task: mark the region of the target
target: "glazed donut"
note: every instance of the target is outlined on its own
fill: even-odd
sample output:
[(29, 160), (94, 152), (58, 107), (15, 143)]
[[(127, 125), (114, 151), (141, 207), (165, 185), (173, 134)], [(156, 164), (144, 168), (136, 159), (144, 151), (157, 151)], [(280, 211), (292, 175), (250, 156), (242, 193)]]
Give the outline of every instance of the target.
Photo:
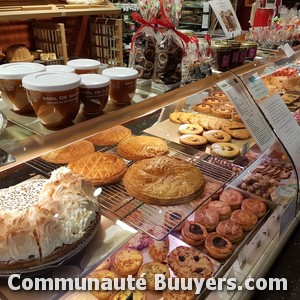
[(201, 245), (203, 244), (205, 240), (207, 235), (207, 231), (204, 225), (194, 221), (185, 221), (184, 226), (181, 231), (183, 241), (191, 245)]
[(244, 199), (244, 197), (239, 191), (231, 189), (227, 189), (220, 194), (219, 200), (223, 202), (225, 202), (229, 204), (232, 210), (238, 209), (241, 207), (241, 203)]
[(232, 220), (228, 219), (229, 220), (224, 220), (219, 223), (216, 228), (216, 232), (224, 236), (230, 240), (232, 242), (237, 242), (241, 239), (243, 235), (243, 231), (242, 227), (238, 224), (233, 222)]
[(214, 231), (216, 227), (219, 222), (219, 217), (218, 213), (214, 210), (210, 208), (199, 208), (195, 213), (194, 220), (199, 223), (205, 226), (206, 230), (209, 231)]
[(232, 242), (224, 236), (220, 234), (215, 232), (216, 233), (209, 233), (205, 241), (205, 248), (210, 256), (217, 259), (225, 259), (229, 257), (232, 253), (234, 249)]
[(256, 199), (246, 198), (248, 199), (244, 199), (241, 204), (241, 209), (244, 210), (248, 210), (252, 212), (259, 218), (260, 218), (266, 214), (267, 208), (265, 203)]
[(243, 231), (248, 231), (252, 230), (255, 226), (257, 224), (258, 220), (257, 216), (252, 212), (249, 210), (243, 210), (239, 209), (232, 212), (230, 219), (235, 223), (239, 224), (242, 227)]
[(219, 219), (222, 220), (229, 219), (232, 211), (230, 205), (227, 203), (219, 201), (212, 201), (208, 203), (208, 208), (215, 210), (219, 215)]

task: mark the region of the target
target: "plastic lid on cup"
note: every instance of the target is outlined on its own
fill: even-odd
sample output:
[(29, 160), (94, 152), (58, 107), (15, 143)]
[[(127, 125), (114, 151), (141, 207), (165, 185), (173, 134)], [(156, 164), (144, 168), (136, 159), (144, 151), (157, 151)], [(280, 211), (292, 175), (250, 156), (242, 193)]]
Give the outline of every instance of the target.
[(46, 67), (44, 65), (37, 63), (21, 62), (18, 62), (14, 63), (9, 63), (0, 65), (0, 78), (3, 79), (13, 79), (11, 80), (21, 79), (25, 76), (32, 73), (40, 72), (45, 71)]
[(36, 73), (27, 75), (22, 79), (22, 83), (23, 87), (29, 90), (40, 91), (62, 91), (71, 89), (76, 88), (80, 86), (81, 80), (80, 76), (74, 73), (60, 72), (50, 72), (46, 71), (44, 72)]
[(67, 62), (67, 66), (70, 66), (78, 70), (87, 70), (97, 68), (101, 67), (100, 66), (100, 62), (96, 60), (92, 59), (74, 59)]
[(111, 67), (113, 68), (109, 68), (102, 71), (102, 75), (108, 76), (110, 79), (117, 80), (135, 79), (138, 75), (138, 71), (132, 68), (120, 67)]
[(62, 72), (75, 73), (75, 68), (70, 66), (62, 65), (47, 65), (46, 67), (46, 71), (55, 72)]
[(99, 88), (103, 87), (108, 86), (110, 82), (110, 78), (107, 76), (102, 75), (98, 74), (83, 74), (79, 75), (81, 78), (81, 84), (80, 86), (84, 88)]

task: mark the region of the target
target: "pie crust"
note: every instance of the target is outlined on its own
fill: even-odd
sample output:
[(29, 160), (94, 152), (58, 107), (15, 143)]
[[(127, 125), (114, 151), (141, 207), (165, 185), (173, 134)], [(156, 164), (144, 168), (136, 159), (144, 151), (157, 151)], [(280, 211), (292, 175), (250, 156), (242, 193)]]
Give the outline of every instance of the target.
[(130, 195), (145, 203), (157, 205), (177, 205), (191, 202), (201, 195), (205, 186), (205, 178), (199, 169), (190, 163), (174, 157), (164, 156), (158, 156), (153, 158), (141, 160), (130, 166), (123, 179), (124, 186), (128, 193)]

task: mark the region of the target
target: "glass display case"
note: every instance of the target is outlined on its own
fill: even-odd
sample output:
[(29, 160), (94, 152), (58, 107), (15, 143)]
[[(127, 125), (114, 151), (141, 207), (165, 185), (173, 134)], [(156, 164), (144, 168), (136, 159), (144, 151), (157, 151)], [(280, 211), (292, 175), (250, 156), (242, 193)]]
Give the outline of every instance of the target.
[[(168, 148), (168, 156), (185, 162), (201, 171), (205, 181), (205, 190), (190, 202), (179, 205), (164, 206), (148, 204), (133, 196), (127, 190), (122, 181), (102, 186), (98, 195), (102, 213), (101, 225), (91, 243), (69, 260), (49, 267), (45, 276), (52, 277), (84, 277), (92, 274), (93, 270), (125, 244), (140, 236), (149, 238), (153, 242), (169, 239), (169, 252), (180, 246), (199, 250), (212, 264), (211, 276), (217, 278), (234, 277), (242, 287), (249, 276), (257, 278), (265, 275), (298, 223), (296, 216), (298, 212), (299, 166), (299, 127), (285, 103), (290, 104), (286, 94), (297, 95), (297, 90), (289, 87), (298, 77), (298, 53), (287, 58), (283, 52), (270, 59), (251, 63), (228, 72), (217, 74), (157, 96), (146, 92), (149, 99), (105, 113), (98, 117), (78, 122), (69, 127), (56, 131), (37, 133), (24, 125), (16, 124), (11, 119), (2, 134), (1, 146), (4, 157), (0, 170), (1, 188), (6, 188), (35, 177), (48, 178), (61, 164), (49, 163), (40, 157), (46, 153), (92, 136), (99, 132), (121, 124), (131, 130), (133, 136), (155, 137), (164, 141)], [(238, 241), (233, 241), (230, 253), (220, 259), (204, 245), (191, 245), (178, 228), (195, 220), (197, 212), (221, 201), (223, 192), (241, 195), (240, 201), (236, 208), (231, 202), (229, 215), (225, 216), (219, 210), (218, 215), (226, 219), (239, 209), (241, 202), (249, 198), (263, 204), (265, 209), (250, 227), (244, 227)], [(18, 293), (11, 291), (3, 280), (0, 290), (8, 299), (37, 299), (72, 298), (73, 293), (44, 292), (26, 292)], [(243, 290), (227, 290), (210, 292), (204, 288), (198, 298), (217, 299), (248, 299), (251, 292)], [(118, 146), (95, 146), (95, 152), (109, 153), (119, 156)], [(145, 263), (153, 260), (149, 254), (147, 245), (143, 245), (141, 251)], [(149, 292), (149, 299), (162, 299), (163, 293)], [(170, 212), (181, 216), (169, 222), (164, 221)], [(128, 167), (134, 165), (134, 160), (124, 159)], [(278, 82), (287, 87), (282, 94)], [(15, 160), (6, 161), (7, 153)], [(171, 275), (176, 276), (176, 270), (171, 268)], [(272, 75), (276, 84), (269, 84)], [(7, 277), (7, 272), (0, 272), (3, 277)], [(88, 292), (88, 299), (95, 299)], [(200, 128), (196, 135), (192, 132)]]

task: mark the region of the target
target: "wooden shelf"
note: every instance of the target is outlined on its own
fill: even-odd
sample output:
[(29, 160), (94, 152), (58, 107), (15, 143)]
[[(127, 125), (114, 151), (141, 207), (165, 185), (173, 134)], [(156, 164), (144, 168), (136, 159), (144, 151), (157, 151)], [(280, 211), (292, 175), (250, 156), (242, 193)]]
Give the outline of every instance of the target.
[(55, 4), (41, 5), (7, 6), (0, 6), (0, 21), (15, 20), (42, 19), (44, 18), (63, 17), (77, 16), (90, 15), (97, 15), (120, 14), (121, 10), (117, 8), (109, 1), (105, 0), (103, 3), (95, 5), (77, 4), (76, 5), (70, 4)]

